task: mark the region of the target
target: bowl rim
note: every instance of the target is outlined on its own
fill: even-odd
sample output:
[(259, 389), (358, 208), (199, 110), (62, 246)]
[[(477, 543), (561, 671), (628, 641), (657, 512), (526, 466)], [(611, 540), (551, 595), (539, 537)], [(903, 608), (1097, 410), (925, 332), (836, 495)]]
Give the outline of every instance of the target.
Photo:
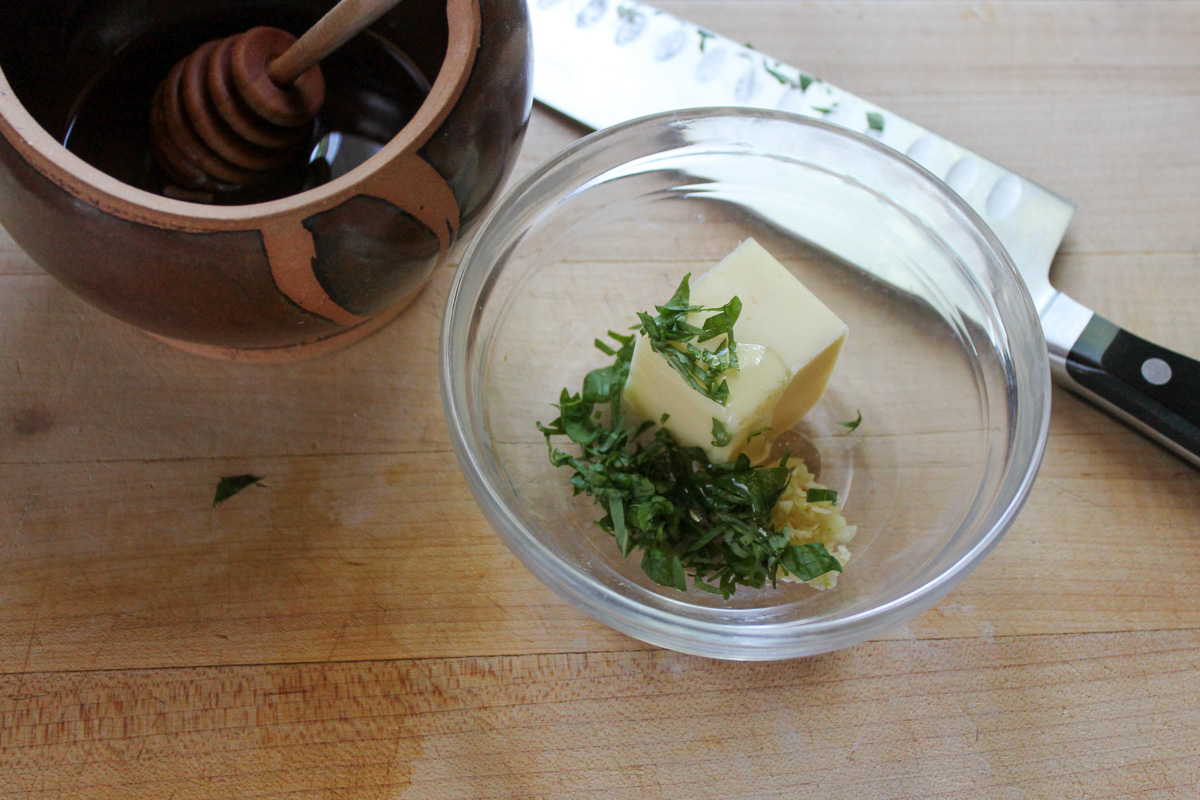
[[(1041, 324), (1028, 289), (1004, 246), (980, 216), (949, 186), (911, 158), (859, 132), (821, 120), (781, 111), (738, 107), (715, 106), (654, 113), (596, 131), (573, 142), (517, 182), (488, 213), (467, 246), (447, 297), (441, 335), (440, 373), (443, 407), (454, 450), (471, 492), (495, 532), (534, 575), (563, 599), (601, 622), (647, 643), (695, 655), (734, 660), (770, 660), (815, 655), (865, 641), (926, 611), (949, 592), (999, 543), (1025, 504), (1040, 469), (1048, 436), (1051, 398), (1049, 360)], [(996, 469), (996, 485), (1008, 488), (1006, 501), (993, 506), (983, 535), (944, 570), (884, 603), (833, 620), (770, 622), (733, 630), (727, 624), (674, 616), (668, 610), (646, 606), (603, 584), (552, 553), (525, 525), (488, 478), (489, 470), (483, 456), (490, 448), (468, 424), (466, 352), (476, 324), (456, 325), (456, 307), (472, 312), (487, 289), (495, 264), (476, 265), (477, 254), (491, 229), (552, 173), (593, 147), (646, 129), (698, 119), (724, 116), (742, 119), (765, 119), (816, 128), (853, 142), (906, 169), (940, 196), (961, 218), (1011, 292), (1019, 316), (1003, 326), (1007, 336), (1015, 329), (1031, 336), (1037, 363), (1013, 364), (1013, 387), (1020, 367), (1026, 367), (1023, 388), (1029, 399), (1018, 405), (1019, 390), (1010, 387), (1012, 420), (1003, 462)], [(1034, 435), (1017, 436), (1023, 419)], [(471, 287), (478, 287), (465, 306), (463, 301)]]
[(481, 35), (481, 14), (478, 0), (445, 0), (448, 25), (446, 54), (426, 97), (403, 129), (372, 156), (343, 175), (314, 188), (269, 201), (238, 205), (214, 205), (175, 199), (134, 187), (92, 166), (58, 141), (34, 118), (11, 87), (4, 70), (0, 67), (0, 134), (31, 167), (80, 200), (121, 217), (161, 227), (195, 231), (224, 230), (232, 224), (250, 224), (304, 210), (330, 207), (359, 192), (360, 187), (405, 153), (416, 153), (433, 135), (449, 115), (464, 90), (472, 72)]

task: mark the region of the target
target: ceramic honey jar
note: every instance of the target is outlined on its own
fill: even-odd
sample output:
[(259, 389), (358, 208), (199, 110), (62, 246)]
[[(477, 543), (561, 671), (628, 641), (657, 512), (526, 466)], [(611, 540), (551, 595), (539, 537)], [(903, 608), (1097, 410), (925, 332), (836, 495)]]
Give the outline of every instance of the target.
[(375, 330), (407, 305), (500, 189), (517, 155), (531, 107), (530, 32), (525, 0), (404, 0), (323, 62), (327, 97), (305, 147), (313, 154), (269, 187), (225, 197), (178, 189), (154, 162), (147, 116), (154, 90), (175, 62), (204, 43), (262, 24), (299, 34), (334, 4), (329, 0), (42, 0), (0, 7), (0, 224), (33, 260), (92, 305), (176, 346), (215, 357), (269, 361), (309, 356), (340, 347)]

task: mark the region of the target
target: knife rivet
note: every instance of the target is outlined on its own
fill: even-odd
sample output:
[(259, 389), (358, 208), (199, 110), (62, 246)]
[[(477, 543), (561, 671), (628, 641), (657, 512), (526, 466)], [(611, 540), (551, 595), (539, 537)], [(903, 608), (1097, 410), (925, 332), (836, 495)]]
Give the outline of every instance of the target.
[(1170, 365), (1165, 361), (1155, 356), (1144, 361), (1141, 367), (1141, 373), (1144, 379), (1151, 384), (1158, 386), (1168, 383), (1172, 377), (1172, 371)]

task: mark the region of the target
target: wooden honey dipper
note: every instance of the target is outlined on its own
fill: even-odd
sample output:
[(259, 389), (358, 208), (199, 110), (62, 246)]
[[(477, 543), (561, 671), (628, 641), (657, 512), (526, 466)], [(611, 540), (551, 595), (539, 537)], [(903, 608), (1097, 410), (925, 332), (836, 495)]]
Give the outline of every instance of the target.
[(154, 94), (150, 115), (152, 153), (178, 189), (225, 195), (272, 181), (284, 169), (302, 162), (312, 129), (312, 123), (324, 103), (325, 83), (318, 63), (396, 4), (399, 0), (341, 0), (299, 39), (278, 28), (260, 27), (226, 38), (209, 41), (175, 64)]

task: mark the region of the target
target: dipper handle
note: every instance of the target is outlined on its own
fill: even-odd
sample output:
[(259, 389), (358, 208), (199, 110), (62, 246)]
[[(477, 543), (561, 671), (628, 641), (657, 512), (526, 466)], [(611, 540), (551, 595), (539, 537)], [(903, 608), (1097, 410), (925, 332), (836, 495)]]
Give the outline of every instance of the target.
[(283, 87), (290, 86), (295, 80), (397, 4), (400, 0), (340, 0), (297, 41), (269, 65), (268, 76), (275, 84)]

